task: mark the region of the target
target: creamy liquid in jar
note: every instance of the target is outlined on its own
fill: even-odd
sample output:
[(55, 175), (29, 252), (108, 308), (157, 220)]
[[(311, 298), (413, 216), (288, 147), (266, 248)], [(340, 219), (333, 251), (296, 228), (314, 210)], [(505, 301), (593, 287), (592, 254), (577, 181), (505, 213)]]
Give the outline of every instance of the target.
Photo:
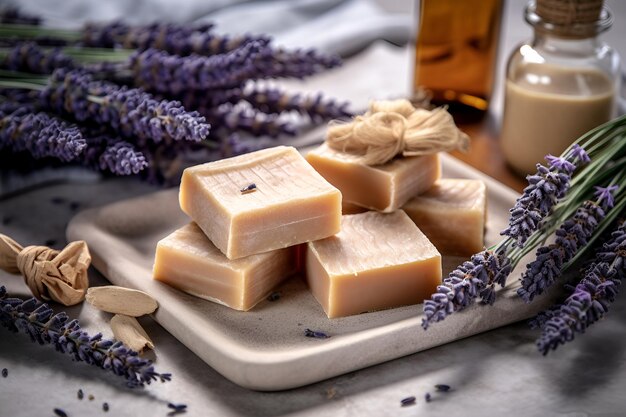
[(589, 130), (609, 120), (612, 116), (614, 100), (614, 85), (606, 75), (598, 70), (569, 69), (545, 64), (529, 64), (513, 73), (513, 80), (507, 79), (504, 114), (501, 136), (501, 144), (504, 155), (511, 167), (522, 174), (535, 173), (537, 163), (545, 163), (545, 154), (559, 155), (574, 141)]

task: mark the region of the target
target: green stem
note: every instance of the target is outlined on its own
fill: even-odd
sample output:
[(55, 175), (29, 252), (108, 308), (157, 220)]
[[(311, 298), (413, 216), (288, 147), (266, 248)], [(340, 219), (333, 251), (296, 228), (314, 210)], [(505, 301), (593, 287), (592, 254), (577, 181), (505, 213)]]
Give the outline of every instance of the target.
[(34, 80), (30, 82), (15, 81), (0, 79), (0, 88), (9, 88), (24, 89), (41, 91), (45, 89), (46, 85), (44, 84), (36, 84)]
[(82, 34), (78, 31), (74, 31), (68, 30), (47, 28), (39, 26), (29, 25), (5, 24), (0, 24), (0, 38), (15, 37), (23, 39), (34, 39), (40, 37), (51, 37), (73, 42), (74, 41), (80, 41)]

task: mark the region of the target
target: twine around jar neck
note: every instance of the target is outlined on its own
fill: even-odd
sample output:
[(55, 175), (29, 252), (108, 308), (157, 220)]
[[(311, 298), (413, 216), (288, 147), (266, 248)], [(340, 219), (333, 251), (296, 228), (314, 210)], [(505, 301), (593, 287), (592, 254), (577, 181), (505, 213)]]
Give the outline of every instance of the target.
[(537, 0), (528, 2), (525, 11), (525, 19), (537, 32), (567, 39), (581, 39), (592, 38), (609, 29), (613, 22), (613, 13), (604, 5), (602, 0)]

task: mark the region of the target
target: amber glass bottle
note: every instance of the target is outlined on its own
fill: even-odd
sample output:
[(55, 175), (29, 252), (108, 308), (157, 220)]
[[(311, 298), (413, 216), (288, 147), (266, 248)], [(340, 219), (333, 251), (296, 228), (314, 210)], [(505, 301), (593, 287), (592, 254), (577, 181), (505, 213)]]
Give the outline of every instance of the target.
[(469, 121), (479, 119), (486, 112), (492, 91), (503, 4), (503, 0), (420, 0), (419, 18), (416, 48), (414, 79), (414, 89), (424, 88), (432, 94), (432, 102), (437, 105), (446, 104), (457, 121)]

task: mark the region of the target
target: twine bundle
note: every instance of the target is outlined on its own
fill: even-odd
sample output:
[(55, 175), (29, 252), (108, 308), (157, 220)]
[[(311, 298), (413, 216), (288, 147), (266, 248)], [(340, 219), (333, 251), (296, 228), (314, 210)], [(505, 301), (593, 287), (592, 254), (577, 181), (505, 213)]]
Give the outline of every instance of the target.
[(369, 111), (347, 123), (333, 122), (329, 125), (326, 141), (329, 147), (345, 152), (363, 156), (363, 163), (370, 165), (384, 164), (398, 155), (409, 156), (427, 155), (443, 151), (449, 151), (458, 149), (466, 152), (469, 147), (469, 137), (457, 128), (452, 117), (445, 108), (437, 108), (431, 111), (423, 109), (417, 109), (407, 100), (401, 99), (392, 101), (377, 101), (370, 103)]
[(73, 242), (67, 245), (61, 252), (44, 246), (32, 246), (24, 247), (8, 236), (0, 234), (0, 268), (10, 273), (22, 273), (26, 283), (36, 298), (43, 300), (53, 300), (67, 306), (77, 304), (83, 300), (88, 286), (87, 272), (91, 259), (86, 243), (82, 241)]

